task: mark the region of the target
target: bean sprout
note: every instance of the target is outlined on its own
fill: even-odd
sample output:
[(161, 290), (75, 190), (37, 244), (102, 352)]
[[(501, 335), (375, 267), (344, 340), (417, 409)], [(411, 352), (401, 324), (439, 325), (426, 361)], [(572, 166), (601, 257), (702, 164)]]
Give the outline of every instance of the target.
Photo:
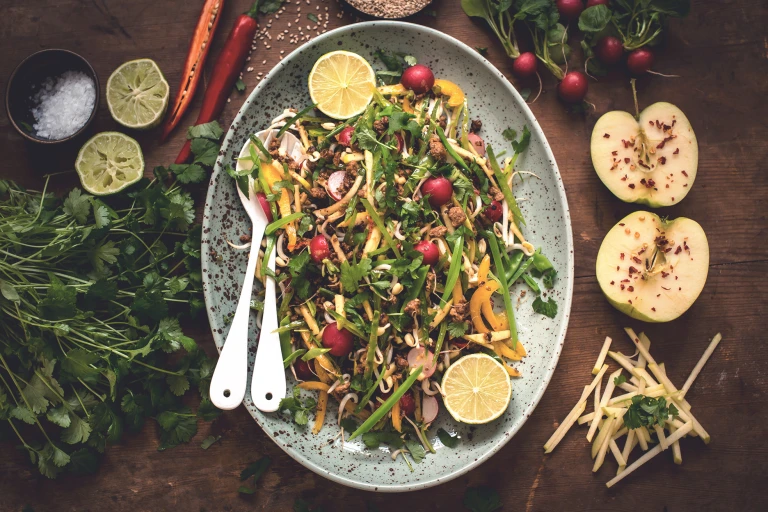
[(375, 349), (374, 362), (378, 365), (382, 364), (384, 361), (384, 356), (379, 347), (377, 346)]
[(391, 344), (387, 350), (386, 357), (386, 361), (387, 365), (388, 365), (392, 362), (394, 348)]
[(284, 251), (283, 246), (285, 235), (283, 231), (277, 238), (275, 247), (277, 252), (277, 255), (284, 260), (288, 261), (290, 258)]
[(401, 240), (405, 240), (405, 236), (403, 235), (402, 234), (400, 230), (401, 226), (402, 223), (398, 221), (396, 224), (396, 226), (393, 234), (396, 239)]
[(342, 383), (338, 380), (336, 380), (329, 388), (327, 392), (329, 394), (330, 394)]
[(228, 240), (225, 240), (227, 244), (234, 249), (239, 250), (244, 250), (250, 248), (251, 244), (251, 242), (242, 245), (238, 245), (234, 244)]
[(482, 201), (480, 197), (481, 196), (476, 196), (475, 199), (475, 207), (474, 211), (470, 214), (470, 218), (473, 219), (481, 212), (482, 208)]
[(338, 419), (338, 424), (340, 424), (343, 414), (345, 410), (345, 406), (348, 401), (351, 400), (356, 404), (358, 403), (358, 395), (355, 393), (349, 393), (344, 396), (340, 402), (339, 408)]

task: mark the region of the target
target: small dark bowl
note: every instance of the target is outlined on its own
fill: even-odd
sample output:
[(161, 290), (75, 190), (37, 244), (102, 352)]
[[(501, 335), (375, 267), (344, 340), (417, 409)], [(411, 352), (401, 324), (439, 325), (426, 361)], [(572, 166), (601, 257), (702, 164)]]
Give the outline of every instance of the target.
[[(82, 133), (94, 119), (99, 106), (100, 92), (99, 80), (92, 66), (81, 56), (68, 50), (60, 49), (46, 49), (33, 54), (20, 63), (13, 72), (8, 82), (5, 101), (8, 118), (15, 129), (24, 137), (33, 142), (45, 144), (56, 144), (73, 139)], [(41, 84), (49, 77), (57, 77), (69, 70), (83, 72), (94, 81), (95, 89), (95, 97), (93, 109), (87, 121), (78, 131), (67, 137), (60, 139), (50, 139), (39, 137), (34, 133), (33, 126), (35, 122), (32, 110), (36, 105), (31, 98), (35, 95)]]

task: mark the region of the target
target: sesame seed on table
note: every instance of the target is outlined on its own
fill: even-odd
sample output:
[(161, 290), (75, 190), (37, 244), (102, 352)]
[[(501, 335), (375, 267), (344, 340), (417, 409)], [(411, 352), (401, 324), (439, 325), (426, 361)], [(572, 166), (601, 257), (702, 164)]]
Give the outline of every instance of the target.
[[(553, 77), (543, 74), (544, 92), (531, 108), (553, 149), (567, 192), (573, 227), (575, 258), (574, 302), (566, 341), (558, 367), (541, 402), (518, 434), (485, 464), (447, 484), (408, 494), (406, 506), (412, 511), (458, 511), (467, 486), (486, 485), (498, 490), (505, 510), (546, 511), (555, 510), (744, 511), (768, 509), (765, 433), (768, 429), (768, 345), (765, 340), (768, 295), (764, 282), (768, 269), (766, 204), (768, 200), (768, 128), (766, 27), (768, 15), (764, 0), (745, 0), (727, 8), (717, 0), (699, 0), (686, 20), (673, 20), (665, 46), (657, 52), (655, 69), (681, 78), (644, 77), (638, 81), (640, 106), (667, 100), (687, 113), (699, 139), (700, 159), (696, 184), (682, 203), (655, 211), (661, 216), (693, 218), (703, 226), (710, 244), (709, 279), (698, 301), (681, 318), (667, 324), (641, 324), (614, 310), (603, 297), (595, 276), (594, 262), (603, 236), (622, 218), (639, 207), (618, 201), (599, 180), (590, 160), (589, 139), (596, 120), (610, 109), (633, 111), (632, 94), (626, 74), (619, 70), (590, 83), (589, 99), (596, 107), (583, 114), (568, 113), (557, 97)], [(243, 407), (223, 414), (213, 425), (201, 422), (193, 442), (160, 453), (153, 422), (109, 449), (97, 475), (48, 480), (40, 476), (12, 441), (0, 440), (0, 511), (19, 511), (28, 505), (34, 510), (229, 510), (292, 510), (297, 497), (327, 511), (364, 510), (369, 502), (379, 510), (400, 510), (404, 497), (369, 493), (342, 486), (307, 470), (288, 456), (263, 433)], [(609, 491), (604, 484), (614, 473), (605, 467), (595, 476), (582, 430), (571, 431), (554, 452), (545, 456), (542, 446), (591, 380), (589, 373), (606, 335), (625, 346), (624, 326), (645, 331), (653, 342), (654, 357), (665, 362), (673, 382), (683, 382), (716, 332), (724, 338), (687, 396), (713, 440), (707, 447), (695, 439), (682, 440), (683, 465), (677, 466), (666, 456), (657, 457)], [(62, 47), (80, 53), (93, 64), (103, 88), (110, 73), (126, 60), (147, 57), (156, 60), (175, 92), (202, 1), (182, 0), (93, 0), (34, 0), (9, 6), (0, 18), (0, 90), (20, 60), (41, 48)], [(247, 96), (276, 64), (305, 42), (333, 28), (371, 18), (336, 0), (289, 0), (277, 14), (262, 17), (241, 77), (247, 91), (233, 92), (220, 120), (227, 126)], [(81, 143), (43, 148), (24, 143), (4, 114), (0, 115), (0, 179), (13, 179), (28, 187), (40, 187), (43, 174), (69, 170)], [(465, 17), (458, 0), (436, 0), (408, 21), (436, 28), (474, 47), (488, 47), (487, 58), (520, 88), (537, 88), (536, 81), (520, 82), (512, 77), (512, 64), (485, 23)], [(130, 132), (143, 146), (147, 170), (173, 161), (184, 141), (185, 130), (177, 129), (163, 145), (158, 142), (158, 131)], [(228, 0), (205, 69), (202, 84), (180, 127), (194, 121), (210, 69), (235, 18), (249, 7), (251, 0)], [(247, 464), (267, 455), (273, 462), (252, 496), (238, 495), (239, 473)], [(123, 130), (111, 119), (102, 94), (98, 115), (86, 136), (105, 130)], [(206, 319), (201, 318), (189, 325), (190, 332), (212, 354), (215, 350)], [(76, 175), (57, 176), (53, 187), (62, 191), (76, 184)], [(204, 451), (199, 443), (210, 434), (223, 436), (220, 442)], [(204, 190), (195, 195), (201, 209)]]

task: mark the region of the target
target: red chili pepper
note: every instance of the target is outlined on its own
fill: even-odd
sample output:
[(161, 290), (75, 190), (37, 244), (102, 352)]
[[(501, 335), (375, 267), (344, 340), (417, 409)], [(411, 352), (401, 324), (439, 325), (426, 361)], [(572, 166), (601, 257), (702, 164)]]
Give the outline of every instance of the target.
[(189, 51), (181, 77), (181, 85), (163, 126), (163, 133), (160, 137), (160, 141), (164, 141), (177, 125), (191, 103), (198, 83), (203, 75), (203, 65), (210, 49), (214, 34), (221, 18), (221, 13), (224, 8), (224, 0), (206, 0), (189, 44)]
[[(215, 120), (221, 112), (243, 67), (258, 26), (257, 18), (260, 1), (256, 1), (250, 10), (237, 18), (234, 26), (228, 37), (211, 73), (211, 79), (206, 89), (201, 108), (195, 125), (203, 124)], [(176, 160), (177, 164), (185, 163), (191, 155), (190, 142), (188, 139)]]

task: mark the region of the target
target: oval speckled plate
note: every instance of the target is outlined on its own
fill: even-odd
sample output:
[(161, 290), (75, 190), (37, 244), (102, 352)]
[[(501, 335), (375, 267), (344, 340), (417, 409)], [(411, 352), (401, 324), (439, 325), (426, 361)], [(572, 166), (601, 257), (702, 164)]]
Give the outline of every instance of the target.
[[(500, 132), (509, 127), (520, 131), (527, 124), (532, 133), (531, 145), (519, 161), (518, 168), (535, 172), (540, 179), (530, 178), (514, 189), (527, 223), (526, 232), (531, 242), (542, 247), (559, 272), (552, 294), (560, 307), (554, 320), (532, 312), (530, 296), (517, 310), (520, 335), (529, 355), (516, 365), (524, 376), (514, 380), (513, 398), (506, 414), (490, 424), (472, 427), (458, 424), (442, 409), (431, 430), (431, 441), (438, 451), (410, 470), (401, 460), (393, 461), (385, 447), (369, 451), (357, 440), (340, 448), (338, 442), (328, 445), (338, 431), (335, 425), (336, 409), (330, 406), (323, 431), (315, 437), (308, 428), (298, 427), (279, 414), (265, 414), (255, 409), (249, 395), (244, 404), (263, 430), (289, 455), (314, 472), (346, 485), (372, 491), (401, 492), (433, 486), (453, 479), (485, 461), (511, 439), (535, 409), (555, 369), (564, 340), (570, 310), (573, 285), (573, 242), (565, 192), (554, 158), (541, 129), (524, 101), (501, 73), (473, 49), (451, 37), (431, 29), (403, 22), (375, 21), (343, 27), (324, 34), (294, 51), (271, 71), (247, 99), (225, 137), (221, 155), (210, 181), (203, 220), (202, 256), (203, 282), (208, 316), (217, 348), (222, 348), (237, 300), (246, 266), (247, 251), (235, 251), (226, 243), (250, 232), (250, 224), (240, 204), (233, 180), (221, 169), (226, 163), (235, 168), (235, 159), (250, 134), (260, 130), (287, 107), (302, 108), (310, 103), (306, 79), (316, 59), (337, 48), (356, 52), (367, 58), (376, 69), (382, 67), (373, 54), (378, 48), (415, 55), (419, 62), (430, 66), (436, 75), (458, 83), (468, 97), (471, 117), (483, 120), (482, 136), (496, 147), (508, 147)], [(435, 436), (439, 426), (462, 437), (458, 448), (444, 447)], [(251, 360), (258, 340), (254, 315), (250, 324)]]

